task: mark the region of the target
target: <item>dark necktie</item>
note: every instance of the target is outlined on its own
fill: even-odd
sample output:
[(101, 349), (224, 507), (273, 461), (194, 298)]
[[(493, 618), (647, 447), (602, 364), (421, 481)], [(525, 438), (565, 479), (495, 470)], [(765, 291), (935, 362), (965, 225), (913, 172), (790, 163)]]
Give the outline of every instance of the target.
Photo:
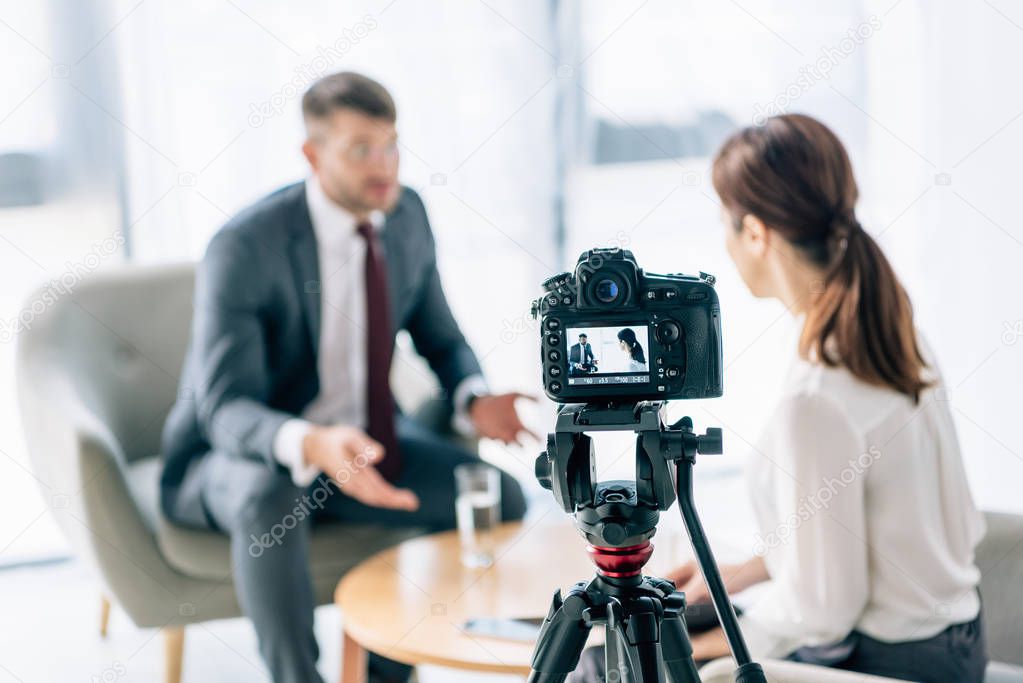
[(365, 278), (367, 325), (367, 358), (368, 362), (367, 389), (368, 434), (382, 444), (386, 452), (384, 458), (375, 466), (388, 481), (394, 481), (400, 472), (402, 460), (395, 431), (394, 404), (389, 385), (389, 376), (392, 356), (393, 338), (391, 327), (386, 272), (381, 246), (371, 224), (364, 222), (357, 226), (358, 233), (366, 242)]

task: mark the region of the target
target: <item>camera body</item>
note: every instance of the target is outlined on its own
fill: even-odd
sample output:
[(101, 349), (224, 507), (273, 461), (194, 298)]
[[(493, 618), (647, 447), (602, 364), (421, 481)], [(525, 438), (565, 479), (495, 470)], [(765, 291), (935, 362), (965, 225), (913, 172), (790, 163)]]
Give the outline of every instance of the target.
[(701, 272), (698, 276), (647, 274), (641, 269), (630, 251), (617, 249), (591, 249), (580, 256), (573, 273), (561, 273), (544, 281), (545, 294), (532, 304), (533, 317), (540, 317), (542, 380), (546, 396), (559, 403), (612, 403), (720, 397), (723, 393), (720, 309), (713, 276)]

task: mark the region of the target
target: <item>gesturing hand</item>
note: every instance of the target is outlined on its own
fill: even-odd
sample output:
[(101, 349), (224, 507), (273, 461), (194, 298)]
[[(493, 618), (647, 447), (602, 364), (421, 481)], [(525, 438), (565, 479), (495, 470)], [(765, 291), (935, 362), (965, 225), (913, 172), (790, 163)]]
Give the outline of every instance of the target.
[(383, 478), (373, 465), (384, 456), (384, 447), (359, 429), (351, 426), (340, 425), (327, 427), (313, 427), (303, 439), (303, 453), (306, 463), (314, 465), (334, 480), (345, 494), (369, 506), (412, 511), (419, 507), (419, 500), (411, 490), (397, 488)]
[(519, 434), (523, 432), (539, 439), (537, 435), (525, 427), (522, 423), (515, 408), (515, 400), (521, 398), (536, 401), (534, 397), (516, 392), (500, 394), (479, 396), (472, 403), (469, 410), (469, 416), (478, 433), (484, 437), (497, 439), (505, 443), (520, 443), (518, 439)]

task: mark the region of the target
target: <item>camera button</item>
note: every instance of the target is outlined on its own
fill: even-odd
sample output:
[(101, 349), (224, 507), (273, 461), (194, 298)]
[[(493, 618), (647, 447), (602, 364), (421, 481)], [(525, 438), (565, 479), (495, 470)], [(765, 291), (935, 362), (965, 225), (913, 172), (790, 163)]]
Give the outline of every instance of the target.
[(649, 300), (657, 300), (658, 298), (658, 294), (657, 290), (648, 290), (646, 293), (646, 298)]
[(571, 305), (573, 301), (571, 297), (567, 296), (566, 296), (562, 298), (561, 302), (565, 305)]
[(556, 367), (551, 367), (549, 370), (549, 374), (553, 377), (561, 376), (560, 375), (560, 368), (555, 366)]
[(661, 343), (668, 345), (675, 343), (680, 339), (681, 333), (681, 329), (676, 322), (669, 320), (660, 324), (657, 329), (656, 336)]
[(559, 344), (560, 340), (559, 336), (555, 334), (552, 334), (547, 336), (547, 342), (551, 345), (555, 345)]
[(680, 374), (680, 369), (677, 367), (669, 367), (666, 372), (667, 377), (672, 378), (677, 378)]
[(665, 392), (667, 389), (668, 388), (664, 385), (658, 385), (657, 387), (657, 391), (660, 392)]
[(547, 329), (552, 331), (560, 329), (560, 321), (556, 319), (548, 319), (546, 322)]
[(560, 300), (559, 299), (556, 295), (552, 295), (548, 297), (547, 298), (547, 303), (551, 306), (556, 306), (558, 305)]
[(678, 294), (678, 291), (674, 289), (667, 289), (665, 292), (665, 298), (669, 300), (677, 298)]
[(549, 384), (549, 390), (553, 393), (557, 393), (561, 391), (562, 387), (561, 382), (554, 381)]
[(560, 354), (557, 350), (551, 350), (547, 355), (548, 359), (552, 362), (559, 362), (561, 357)]

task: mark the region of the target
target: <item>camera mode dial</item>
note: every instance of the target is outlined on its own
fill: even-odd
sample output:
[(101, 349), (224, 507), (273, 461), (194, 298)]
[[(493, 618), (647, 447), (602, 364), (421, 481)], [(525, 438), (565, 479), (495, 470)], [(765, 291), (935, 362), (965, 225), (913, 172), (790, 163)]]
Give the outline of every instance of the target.
[(563, 272), (548, 278), (542, 282), (543, 289), (548, 292), (556, 292), (570, 281), (572, 274), (568, 272)]

